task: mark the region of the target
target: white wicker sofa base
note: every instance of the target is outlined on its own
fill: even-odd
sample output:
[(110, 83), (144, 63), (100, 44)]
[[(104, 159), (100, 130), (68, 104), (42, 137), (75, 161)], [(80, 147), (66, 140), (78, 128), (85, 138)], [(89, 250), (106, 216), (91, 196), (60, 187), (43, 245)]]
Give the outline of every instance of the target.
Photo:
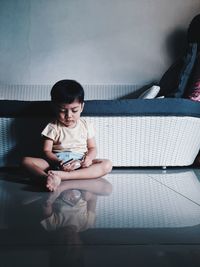
[[(187, 166), (192, 164), (199, 151), (200, 145), (200, 104), (186, 99), (157, 99), (145, 100), (134, 99), (130, 100), (102, 100), (86, 101), (83, 117), (93, 122), (96, 130), (96, 138), (99, 158), (109, 158), (115, 167), (143, 167), (166, 166)], [(37, 156), (40, 152), (40, 135), (41, 131), (53, 115), (50, 101), (26, 101), (0, 100), (0, 128), (1, 132), (0, 141), (1, 148), (0, 153), (0, 167), (19, 165), (21, 158), (25, 155), (30, 155)]]

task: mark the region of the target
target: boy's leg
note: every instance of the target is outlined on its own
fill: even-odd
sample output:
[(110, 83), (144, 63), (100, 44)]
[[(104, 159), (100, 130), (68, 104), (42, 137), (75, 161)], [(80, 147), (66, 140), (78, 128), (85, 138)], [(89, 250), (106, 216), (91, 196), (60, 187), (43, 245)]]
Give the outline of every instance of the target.
[(46, 172), (49, 168), (50, 167), (49, 163), (45, 160), (41, 158), (25, 157), (22, 161), (22, 167), (28, 171), (32, 176), (37, 177), (43, 178), (47, 178), (48, 174)]
[(51, 191), (53, 191), (59, 186), (61, 181), (60, 177), (56, 176), (53, 177), (47, 173), (47, 170), (48, 172), (50, 166), (48, 162), (45, 160), (41, 158), (39, 158), (25, 157), (22, 161), (22, 167), (24, 167), (32, 176), (35, 180), (37, 182), (38, 182), (46, 187)]
[(112, 164), (110, 160), (104, 159), (95, 159), (92, 165), (86, 168), (83, 168), (72, 171), (71, 172), (59, 171), (50, 170), (48, 173), (49, 175), (47, 181), (47, 187), (49, 188), (50, 185), (50, 190), (54, 190), (57, 188), (54, 188), (51, 186), (52, 180), (56, 179), (60, 178), (62, 180), (84, 179), (91, 179), (100, 177), (105, 175), (109, 173), (112, 169)]

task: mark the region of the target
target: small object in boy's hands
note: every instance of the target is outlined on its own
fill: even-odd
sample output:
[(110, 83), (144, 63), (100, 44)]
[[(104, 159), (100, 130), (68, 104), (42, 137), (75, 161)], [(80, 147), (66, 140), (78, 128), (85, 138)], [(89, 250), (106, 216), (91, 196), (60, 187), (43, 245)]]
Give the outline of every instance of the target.
[(73, 161), (73, 159), (69, 159), (71, 160), (68, 160), (62, 163), (62, 166), (65, 166), (69, 164)]
[(81, 167), (81, 161), (80, 160), (76, 160), (70, 159), (72, 160), (65, 161), (62, 165), (62, 166), (66, 166), (69, 165), (69, 167), (72, 171), (73, 170), (77, 169)]
[(74, 160), (71, 162), (70, 163), (71, 170), (75, 170), (81, 167), (81, 161), (79, 160)]

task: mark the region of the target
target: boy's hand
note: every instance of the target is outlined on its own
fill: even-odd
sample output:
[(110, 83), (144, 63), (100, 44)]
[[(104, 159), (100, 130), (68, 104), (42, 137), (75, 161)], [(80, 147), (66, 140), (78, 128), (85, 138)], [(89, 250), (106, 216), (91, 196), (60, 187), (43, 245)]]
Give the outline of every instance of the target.
[(92, 159), (88, 156), (86, 156), (84, 160), (82, 162), (81, 166), (84, 168), (86, 168), (92, 165)]

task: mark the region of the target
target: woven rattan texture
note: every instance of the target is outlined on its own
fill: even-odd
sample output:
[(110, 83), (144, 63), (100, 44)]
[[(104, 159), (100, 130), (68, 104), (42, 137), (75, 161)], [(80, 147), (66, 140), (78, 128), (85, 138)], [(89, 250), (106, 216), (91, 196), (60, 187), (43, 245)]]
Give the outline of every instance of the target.
[[(191, 117), (138, 117), (87, 117), (87, 120), (93, 122), (96, 132), (96, 139), (98, 150), (98, 158), (108, 158), (113, 162), (113, 166), (132, 166), (136, 167), (157, 166), (187, 166), (192, 164), (198, 152), (200, 145), (200, 119)], [(0, 125), (1, 132), (0, 139), (0, 166), (7, 166), (19, 164), (20, 158), (32, 150), (36, 154), (40, 144), (40, 134), (47, 121), (41, 118), (25, 118), (14, 119), (8, 118), (0, 118)]]
[(200, 146), (200, 122), (198, 118), (188, 117), (144, 117), (141, 116), (137, 117), (100, 117), (94, 118), (90, 117), (86, 118), (90, 120), (94, 123), (96, 130), (97, 144), (100, 158), (108, 158), (112, 160), (114, 166), (180, 166), (192, 164)]

